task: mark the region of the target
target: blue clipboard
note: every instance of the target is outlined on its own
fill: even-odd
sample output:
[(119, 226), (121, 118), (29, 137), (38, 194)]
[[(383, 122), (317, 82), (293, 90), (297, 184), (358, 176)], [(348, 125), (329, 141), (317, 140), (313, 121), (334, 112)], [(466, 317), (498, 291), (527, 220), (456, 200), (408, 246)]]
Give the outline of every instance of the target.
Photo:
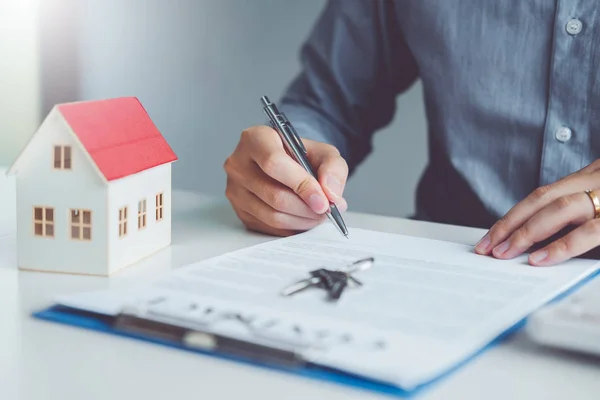
[[(427, 390), (431, 389), (437, 382), (446, 378), (467, 363), (502, 341), (523, 327), (526, 322), (525, 318), (505, 331), (490, 343), (455, 366), (447, 372), (411, 390), (405, 390), (399, 387), (365, 378), (342, 371), (315, 364), (308, 363), (300, 368), (289, 367), (276, 364), (261, 363), (245, 358), (220, 353), (188, 348), (176, 342), (165, 340), (148, 335), (128, 333), (114, 329), (113, 325), (114, 317), (58, 305), (31, 314), (35, 318), (91, 330), (144, 341), (177, 349), (220, 358), (286, 373), (296, 374), (307, 378), (327, 381), (357, 389), (375, 392), (393, 397), (407, 398), (416, 396)], [(567, 296), (592, 279), (600, 273), (600, 269), (555, 298), (550, 302), (555, 302)]]

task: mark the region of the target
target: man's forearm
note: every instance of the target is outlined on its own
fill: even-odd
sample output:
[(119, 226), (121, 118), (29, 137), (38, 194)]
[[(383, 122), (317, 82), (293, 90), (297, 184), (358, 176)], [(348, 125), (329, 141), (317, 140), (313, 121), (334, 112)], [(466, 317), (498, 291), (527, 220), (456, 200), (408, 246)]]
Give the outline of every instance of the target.
[(281, 108), (296, 127), (300, 136), (334, 145), (345, 159), (351, 171), (372, 151), (372, 137), (375, 131), (391, 122), (395, 111), (395, 96), (410, 85), (417, 77), (417, 70), (409, 50), (396, 30), (389, 24), (383, 25), (377, 24), (391, 11), (392, 3), (382, 0), (361, 1), (357, 0), (330, 0), (302, 48), (301, 55), (302, 70), (287, 89), (279, 103)]
[(280, 106), (287, 116), (293, 123), (299, 135), (303, 138), (309, 139), (330, 144), (336, 147), (344, 158), (349, 158), (349, 150), (348, 141), (344, 134), (341, 133), (337, 127), (326, 119), (322, 113), (314, 110), (309, 106), (290, 101), (284, 96)]

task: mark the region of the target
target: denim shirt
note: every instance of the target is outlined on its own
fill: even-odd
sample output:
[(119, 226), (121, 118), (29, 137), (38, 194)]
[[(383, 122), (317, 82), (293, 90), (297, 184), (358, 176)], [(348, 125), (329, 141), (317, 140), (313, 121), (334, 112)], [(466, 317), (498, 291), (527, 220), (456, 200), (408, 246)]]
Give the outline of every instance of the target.
[[(327, 4), (301, 50), (302, 71), (287, 88), (280, 106), (303, 137), (330, 143), (337, 147), (348, 162), (351, 172), (370, 153), (373, 133), (392, 121), (396, 107), (395, 100), (417, 80), (422, 82), (428, 127), (429, 161), (417, 189), (416, 218), (469, 226), (488, 227), (537, 187), (554, 182), (600, 158), (600, 136), (596, 132), (600, 123), (600, 41), (599, 0), (333, 0)], [(394, 159), (389, 159), (389, 175), (394, 175)], [(406, 136), (412, 132), (397, 132)]]

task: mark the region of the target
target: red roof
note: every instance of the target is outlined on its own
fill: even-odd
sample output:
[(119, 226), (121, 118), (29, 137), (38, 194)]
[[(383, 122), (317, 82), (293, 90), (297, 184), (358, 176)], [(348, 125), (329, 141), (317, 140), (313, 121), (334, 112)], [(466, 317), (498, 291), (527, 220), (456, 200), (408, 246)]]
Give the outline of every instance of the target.
[(57, 105), (58, 109), (106, 179), (110, 181), (125, 177), (159, 165), (175, 161), (177, 157), (136, 97), (123, 97), (112, 99), (70, 103)]

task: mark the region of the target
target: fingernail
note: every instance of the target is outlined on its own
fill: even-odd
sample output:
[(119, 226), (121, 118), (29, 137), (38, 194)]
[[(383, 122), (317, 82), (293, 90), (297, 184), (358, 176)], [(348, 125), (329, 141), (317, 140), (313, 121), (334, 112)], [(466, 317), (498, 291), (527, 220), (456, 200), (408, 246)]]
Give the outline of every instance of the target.
[(325, 212), (328, 206), (324, 197), (319, 195), (319, 194), (314, 193), (316, 194), (311, 194), (308, 199), (308, 204), (313, 211), (320, 214), (321, 213)]
[(343, 189), (342, 184), (340, 180), (333, 176), (328, 176), (326, 180), (326, 185), (331, 192), (337, 196), (341, 196), (342, 194)]
[(508, 249), (510, 245), (510, 241), (508, 240), (507, 240), (496, 247), (493, 251), (495, 255), (499, 256), (506, 252)]
[(337, 206), (341, 213), (347, 211), (348, 206), (347, 202), (343, 199), (341, 201)]
[(488, 233), (479, 241), (475, 247), (475, 250), (479, 252), (486, 252), (490, 244), (490, 240), (489, 233)]
[(544, 250), (540, 250), (540, 251), (535, 252), (530, 255), (530, 261), (534, 263), (538, 263), (542, 261), (547, 258), (548, 254), (548, 251)]

